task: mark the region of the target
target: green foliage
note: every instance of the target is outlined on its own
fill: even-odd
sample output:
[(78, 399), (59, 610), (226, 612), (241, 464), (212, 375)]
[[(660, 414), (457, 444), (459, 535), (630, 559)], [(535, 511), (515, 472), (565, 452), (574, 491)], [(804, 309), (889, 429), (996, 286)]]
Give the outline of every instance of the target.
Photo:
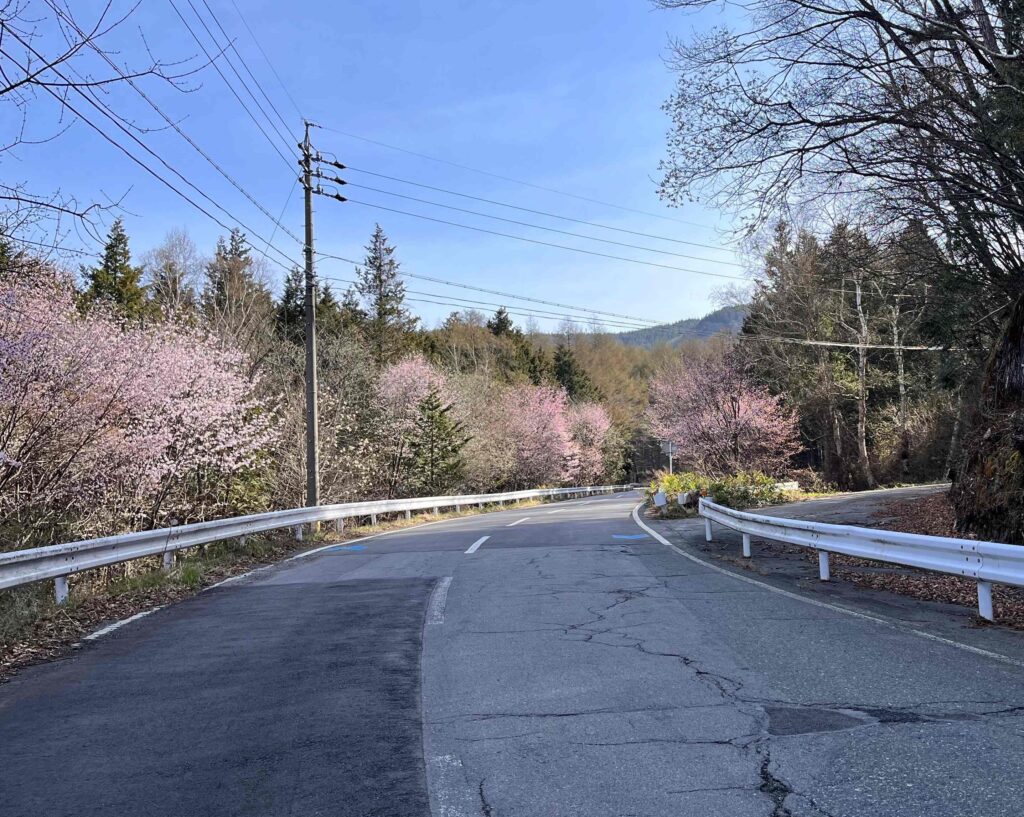
[(660, 472), (647, 488), (646, 495), (649, 500), (660, 490), (664, 492), (668, 500), (667, 515), (678, 515), (681, 509), (678, 504), (679, 497), (695, 491), (719, 504), (738, 509), (748, 508), (783, 503), (786, 499), (785, 494), (778, 488), (774, 479), (760, 472), (744, 472), (721, 478), (709, 477), (694, 472), (670, 473)]
[(515, 330), (513, 322), (507, 311), (504, 307), (499, 307), (492, 319), (488, 320), (486, 325), (488, 330), (497, 337), (513, 333)]
[(451, 417), (451, 406), (443, 404), (436, 390), (432, 388), (418, 405), (414, 427), (410, 435), (409, 452), (412, 467), (411, 474), (419, 493), (432, 496), (444, 495), (457, 486), (462, 478), (465, 464), (462, 452), (469, 440), (464, 432), (462, 424)]
[(140, 320), (155, 313), (153, 306), (148, 300), (145, 289), (141, 283), (142, 267), (132, 266), (128, 240), (122, 220), (118, 217), (111, 227), (100, 266), (82, 270), (88, 286), (83, 296), (86, 302), (108, 304), (128, 320)]
[(409, 336), (416, 328), (418, 321), (405, 306), (405, 287), (399, 276), (399, 264), (394, 256), (395, 251), (378, 223), (366, 249), (367, 253), (363, 264), (356, 268), (358, 280), (354, 288), (363, 299), (366, 318), (363, 333), (375, 362), (380, 368), (400, 359), (409, 347)]
[(571, 348), (564, 344), (559, 344), (556, 348), (554, 356), (553, 371), (555, 379), (566, 391), (571, 400), (586, 402), (598, 402), (602, 396), (599, 390), (584, 368), (581, 366)]
[(257, 279), (248, 244), (243, 233), (235, 227), (231, 232), (226, 242), (223, 237), (218, 239), (214, 257), (206, 266), (206, 283), (203, 294), (203, 305), (208, 315), (225, 314), (254, 311), (255, 307), (269, 307), (272, 298), (265, 285)]
[[(286, 278), (281, 298), (276, 304), (274, 316), (277, 333), (283, 338), (297, 344), (304, 344), (305, 332), (305, 272), (298, 267), (293, 267)], [(329, 335), (337, 335), (344, 331), (345, 323), (342, 304), (340, 304), (329, 286), (317, 281), (315, 285), (317, 334), (319, 339)]]

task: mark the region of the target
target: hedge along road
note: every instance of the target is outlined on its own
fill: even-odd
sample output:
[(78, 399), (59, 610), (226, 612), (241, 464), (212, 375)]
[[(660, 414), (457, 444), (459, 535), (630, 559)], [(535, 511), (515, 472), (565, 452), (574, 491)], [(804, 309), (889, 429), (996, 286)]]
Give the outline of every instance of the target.
[[(925, 607), (912, 623), (853, 616), (836, 607), (814, 605), (678, 554), (629, 516), (637, 495), (617, 495), (452, 520), (327, 549), (211, 590), (122, 627), (61, 661), (31, 668), (0, 688), (0, 815), (445, 815), (674, 815), (929, 815), (1018, 815), (1024, 753), (1024, 678), (1018, 666), (915, 634), (943, 612)], [(704, 533), (699, 521), (653, 527), (686, 554)], [(1019, 659), (1018, 634), (1002, 632), (999, 647)], [(797, 587), (797, 593), (825, 599), (826, 590)]]

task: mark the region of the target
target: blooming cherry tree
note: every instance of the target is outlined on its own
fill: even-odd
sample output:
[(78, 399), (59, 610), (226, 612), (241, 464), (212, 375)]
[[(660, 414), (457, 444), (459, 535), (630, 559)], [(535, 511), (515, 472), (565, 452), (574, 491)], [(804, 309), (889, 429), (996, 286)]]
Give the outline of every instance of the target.
[(274, 438), (272, 408), (256, 396), (258, 387), (242, 374), (242, 357), (197, 331), (163, 326), (152, 328), (124, 325), (99, 307), (81, 315), (70, 283), (49, 275), (0, 284), (0, 477), (0, 516), (19, 522), (16, 529), (35, 531), (41, 536), (57, 530), (73, 535), (109, 532), (113, 528), (157, 523), (168, 498), (182, 500), (188, 483), (190, 499), (174, 509), (179, 515), (203, 515), (196, 486), (253, 466)]
[(576, 468), (573, 480), (582, 485), (595, 484), (603, 479), (606, 471), (606, 444), (612, 425), (610, 416), (604, 407), (597, 403), (581, 403), (570, 406), (568, 410), (568, 421), (576, 458)]
[(647, 414), (652, 432), (660, 438), (677, 444), (680, 457), (690, 462), (694, 468), (710, 475), (724, 475), (746, 470), (757, 470), (776, 475), (787, 468), (792, 456), (800, 450), (796, 417), (773, 395), (749, 383), (741, 373), (727, 363), (713, 360), (701, 361), (678, 360), (658, 374), (651, 383), (651, 403)]

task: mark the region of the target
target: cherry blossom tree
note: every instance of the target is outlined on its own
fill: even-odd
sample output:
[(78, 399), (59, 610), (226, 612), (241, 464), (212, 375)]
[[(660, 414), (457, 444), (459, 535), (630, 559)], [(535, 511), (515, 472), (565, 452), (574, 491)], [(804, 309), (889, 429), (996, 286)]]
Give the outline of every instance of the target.
[(227, 500), (224, 480), (256, 465), (275, 437), (271, 405), (257, 396), (259, 385), (244, 377), (242, 356), (198, 331), (168, 326), (145, 328), (121, 324), (112, 314), (93, 307), (84, 315), (78, 312), (71, 283), (49, 271), (0, 281), (0, 513), (23, 543), (58, 533), (84, 535), (159, 523), (169, 512), (180, 518), (202, 518)]
[(386, 367), (382, 372), (378, 389), (378, 403), (381, 426), (378, 430), (379, 455), (384, 467), (384, 492), (389, 499), (402, 492), (403, 478), (411, 465), (409, 457), (409, 442), (415, 426), (420, 403), (430, 392), (436, 392), (444, 404), (451, 404), (451, 400), (447, 382), (442, 372), (434, 367), (421, 354), (400, 360)]
[(578, 403), (570, 406), (568, 410), (568, 420), (576, 458), (576, 468), (573, 477), (581, 485), (595, 484), (601, 481), (607, 472), (606, 450), (609, 434), (612, 428), (611, 418), (603, 406), (597, 403)]
[(800, 450), (796, 417), (776, 397), (749, 383), (743, 375), (732, 366), (720, 360), (677, 360), (658, 374), (651, 383), (651, 402), (647, 416), (652, 432), (660, 438), (677, 444), (680, 457), (701, 472), (716, 476), (754, 470), (777, 474), (785, 470), (792, 456)]
[(545, 386), (519, 386), (510, 388), (505, 392), (502, 402), (502, 412), (513, 458), (512, 484), (516, 487), (530, 487), (563, 482), (571, 476), (576, 466), (577, 453), (569, 426), (569, 401), (564, 389)]

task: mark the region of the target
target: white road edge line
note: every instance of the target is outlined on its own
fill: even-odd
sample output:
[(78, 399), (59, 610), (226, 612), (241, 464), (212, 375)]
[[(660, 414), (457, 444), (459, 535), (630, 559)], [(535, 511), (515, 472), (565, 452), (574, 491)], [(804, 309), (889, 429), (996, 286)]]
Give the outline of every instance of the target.
[(451, 576), (444, 576), (436, 584), (430, 600), (428, 614), (428, 624), (443, 624), (448, 593), (453, 577)]
[(905, 626), (896, 620), (857, 611), (838, 605), (806, 597), (712, 564), (679, 548), (655, 530), (643, 522), (639, 516), (639, 510), (646, 504), (642, 502), (634, 507), (632, 515), (636, 524), (660, 542), (681, 556), (716, 572), (797, 601), (876, 623), (888, 628), (904, 632), (938, 643), (1018, 667), (1024, 668), (1024, 661), (992, 651), (970, 645), (948, 638)]
[(523, 517), (505, 526), (511, 527), (517, 525), (530, 519), (530, 517)]
[(475, 553), (484, 542), (490, 538), (490, 536), (485, 535), (474, 542), (465, 552), (467, 554), (471, 554)]
[(561, 509), (551, 510), (552, 511), (547, 511), (548, 514), (552, 514), (559, 513), (569, 509), (562, 508)]
[(126, 618), (107, 625), (83, 637), (81, 641), (92, 641), (108, 634), (130, 623), (156, 612), (167, 605), (162, 605), (136, 614)]

